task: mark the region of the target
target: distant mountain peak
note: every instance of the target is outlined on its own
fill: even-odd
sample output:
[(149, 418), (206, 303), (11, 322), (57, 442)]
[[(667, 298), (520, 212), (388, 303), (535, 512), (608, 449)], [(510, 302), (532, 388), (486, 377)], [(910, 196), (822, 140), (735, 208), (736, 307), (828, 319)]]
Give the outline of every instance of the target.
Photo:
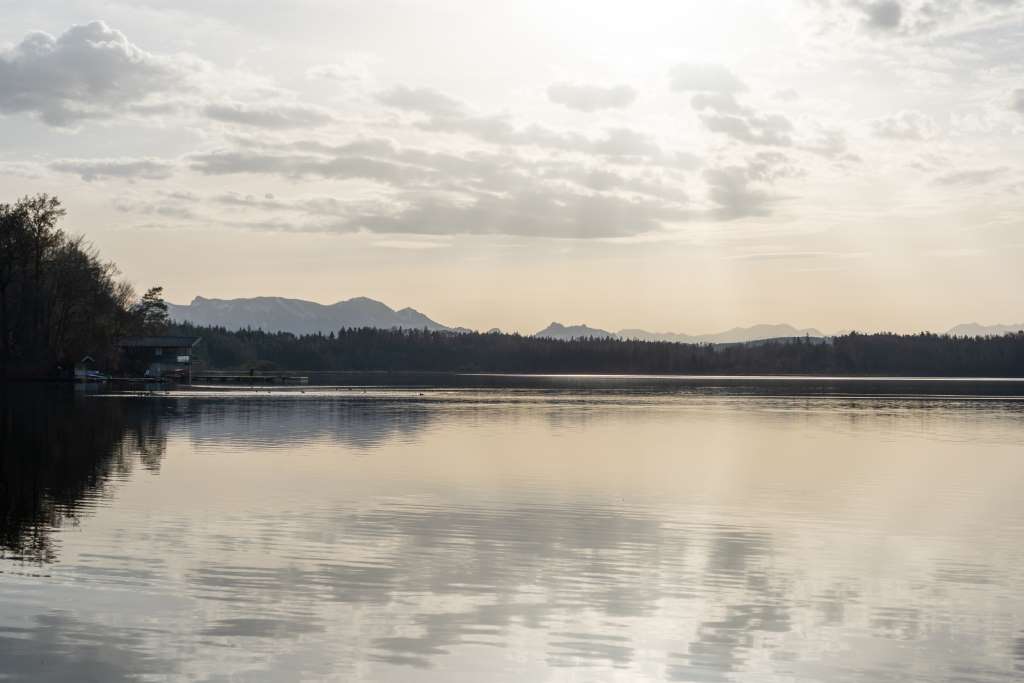
[(552, 322), (548, 327), (534, 334), (534, 337), (561, 339), (588, 338), (618, 338), (616, 334), (608, 331), (596, 328), (592, 328), (584, 324), (571, 325), (567, 326), (557, 322)]
[(694, 335), (669, 332), (651, 332), (641, 329), (625, 329), (613, 332), (581, 324), (568, 326), (554, 322), (533, 336), (562, 339), (583, 338), (587, 337), (628, 339), (642, 341), (656, 341), (697, 344), (702, 343), (740, 343), (770, 339), (804, 337), (821, 338), (826, 336), (815, 328), (800, 329), (788, 324), (762, 324), (745, 327), (736, 327), (726, 331), (712, 334)]
[(444, 331), (452, 329), (409, 307), (396, 311), (380, 301), (361, 296), (328, 305), (304, 300), (279, 297), (259, 297), (228, 299), (212, 299), (196, 296), (189, 305), (168, 304), (168, 312), (172, 320), (200, 325), (211, 325), (234, 329), (254, 328), (272, 332), (283, 331), (296, 334), (325, 333), (345, 328), (370, 327), (385, 329), (399, 328)]
[(988, 336), (1000, 336), (1021, 331), (1024, 331), (1024, 322), (1015, 324), (1005, 324), (983, 325), (976, 322), (957, 325), (947, 331), (947, 334), (954, 336), (965, 336), (969, 337)]

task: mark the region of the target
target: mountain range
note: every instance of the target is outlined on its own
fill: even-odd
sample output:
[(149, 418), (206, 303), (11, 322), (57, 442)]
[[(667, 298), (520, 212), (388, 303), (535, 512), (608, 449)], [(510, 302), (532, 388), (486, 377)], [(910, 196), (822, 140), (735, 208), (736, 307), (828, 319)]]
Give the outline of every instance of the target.
[(949, 330), (948, 334), (956, 336), (967, 336), (971, 337), (980, 336), (999, 336), (1020, 331), (1024, 331), (1024, 323), (1011, 324), (981, 325), (977, 323), (959, 324)]
[(555, 322), (533, 336), (560, 339), (584, 337), (607, 338), (686, 343), (708, 343), (717, 344), (740, 343), (767, 339), (801, 337), (823, 338), (827, 335), (813, 328), (799, 329), (789, 324), (763, 324), (746, 327), (738, 327), (719, 333), (696, 335), (666, 332), (651, 332), (640, 329), (625, 329), (614, 332), (582, 325), (565, 326)]
[(272, 297), (229, 299), (209, 299), (197, 296), (187, 305), (168, 304), (168, 314), (173, 321), (210, 326), (221, 326), (231, 330), (250, 328), (274, 332), (285, 331), (300, 334), (336, 331), (342, 328), (372, 327), (386, 329), (396, 328), (425, 329), (443, 331), (459, 331), (435, 321), (411, 307), (395, 310), (380, 302), (362, 296), (328, 305), (303, 300)]
[[(374, 327), (385, 329), (397, 328), (460, 332), (468, 332), (467, 328), (447, 326), (412, 308), (394, 309), (381, 302), (365, 297), (358, 297), (327, 305), (309, 301), (276, 297), (264, 297), (229, 299), (213, 299), (196, 296), (189, 305), (167, 304), (171, 320), (209, 326), (220, 326), (232, 330), (248, 328), (304, 334), (335, 331), (342, 328)], [(651, 332), (640, 329), (624, 329), (614, 332), (585, 325), (564, 325), (554, 322), (532, 336), (560, 339), (586, 337), (715, 344), (741, 343), (775, 338), (802, 337), (821, 338), (829, 336), (814, 328), (797, 328), (788, 324), (763, 324), (746, 327), (738, 327), (722, 332), (696, 335), (668, 332)], [(994, 336), (1024, 330), (1024, 323), (1013, 325), (984, 325), (971, 323), (954, 326), (946, 333), (959, 336)]]

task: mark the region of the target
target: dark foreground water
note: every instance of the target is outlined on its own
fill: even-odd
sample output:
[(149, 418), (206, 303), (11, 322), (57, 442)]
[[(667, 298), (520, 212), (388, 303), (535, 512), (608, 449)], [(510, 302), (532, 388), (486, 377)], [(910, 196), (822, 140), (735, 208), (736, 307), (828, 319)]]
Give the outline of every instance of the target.
[(0, 680), (403, 681), (1015, 681), (1024, 679), (1024, 407), (1022, 383), (801, 381), (391, 377), (405, 386), (119, 395), (7, 387), (0, 400)]

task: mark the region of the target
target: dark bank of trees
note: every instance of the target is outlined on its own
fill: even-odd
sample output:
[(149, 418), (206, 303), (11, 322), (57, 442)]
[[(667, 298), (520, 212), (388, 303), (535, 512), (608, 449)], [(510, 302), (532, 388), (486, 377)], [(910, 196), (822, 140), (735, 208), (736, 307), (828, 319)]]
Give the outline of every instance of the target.
[[(101, 367), (111, 367), (114, 362), (114, 340), (121, 335), (162, 330), (159, 305), (163, 304), (158, 287), (147, 293), (147, 299), (140, 302), (130, 284), (119, 280), (115, 264), (103, 260), (95, 249), (82, 237), (69, 234), (58, 225), (66, 213), (57, 198), (41, 194), (0, 205), (0, 377), (41, 377), (66, 375), (77, 361), (89, 353)], [(166, 305), (162, 321), (166, 325)]]
[(991, 338), (967, 338), (942, 335), (851, 334), (834, 338), (829, 343), (808, 339), (793, 339), (754, 344), (721, 346), (600, 339), (555, 340), (494, 333), (454, 333), (417, 330), (343, 329), (335, 333), (298, 336), (285, 333), (174, 325), (172, 333), (199, 336), (203, 339), (197, 350), (197, 359), (212, 369), (298, 370), (317, 371), (435, 371), (553, 373), (798, 374), (1024, 377), (1024, 333)]

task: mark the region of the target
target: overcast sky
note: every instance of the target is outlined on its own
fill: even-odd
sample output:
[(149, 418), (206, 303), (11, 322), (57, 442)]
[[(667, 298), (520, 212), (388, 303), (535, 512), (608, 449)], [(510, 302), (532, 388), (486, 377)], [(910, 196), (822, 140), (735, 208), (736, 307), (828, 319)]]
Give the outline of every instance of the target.
[(65, 227), (84, 234), (140, 288), (162, 283), (169, 299), (276, 295), (330, 302), (361, 295), (416, 308), (447, 324), (534, 332), (551, 321), (700, 333), (737, 325), (784, 322), (823, 329), (943, 330), (959, 322), (1019, 322), (1024, 316), (1024, 3), (1013, 0), (866, 0), (680, 1), (272, 0), (255, 3), (220, 0), (0, 0), (0, 202), (40, 191), (59, 195), (70, 211)]

